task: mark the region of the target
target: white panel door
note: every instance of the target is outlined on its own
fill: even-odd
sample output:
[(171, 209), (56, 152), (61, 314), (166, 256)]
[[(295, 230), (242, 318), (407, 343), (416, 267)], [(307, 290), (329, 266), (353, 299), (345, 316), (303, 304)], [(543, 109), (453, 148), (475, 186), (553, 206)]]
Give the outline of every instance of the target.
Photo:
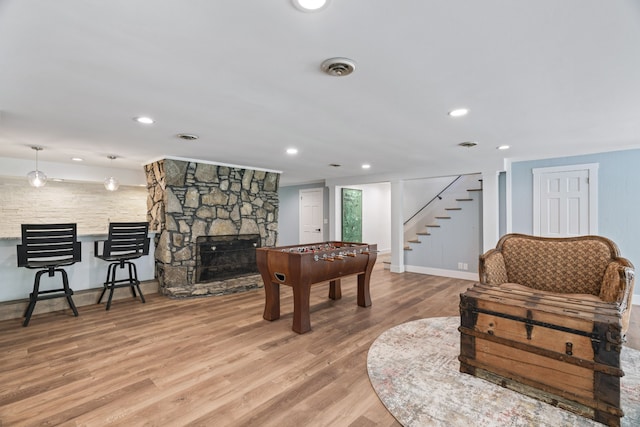
[(299, 244), (306, 244), (320, 242), (323, 240), (323, 188), (305, 189), (299, 191), (300, 199), (300, 204), (299, 221), (300, 225), (299, 238)]
[(554, 168), (534, 169), (534, 234), (547, 237), (570, 237), (597, 233), (597, 211), (594, 206), (597, 202), (597, 193), (594, 193), (592, 186), (597, 169), (587, 167), (583, 168), (560, 167)]

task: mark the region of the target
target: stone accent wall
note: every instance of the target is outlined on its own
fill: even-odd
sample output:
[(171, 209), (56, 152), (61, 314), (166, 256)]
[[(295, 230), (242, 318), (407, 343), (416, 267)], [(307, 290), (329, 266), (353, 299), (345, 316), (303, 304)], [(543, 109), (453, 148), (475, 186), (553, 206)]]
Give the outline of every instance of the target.
[[(147, 189), (141, 186), (122, 186), (115, 192), (106, 191), (102, 183), (66, 181), (61, 182), (49, 180), (43, 188), (32, 188), (28, 183), (26, 177), (0, 177), (0, 238), (19, 238), (21, 234), (21, 224), (36, 223), (77, 223), (79, 235), (107, 235), (109, 222), (145, 221), (147, 217)], [(150, 230), (155, 230), (152, 226)]]
[[(228, 283), (221, 282), (212, 289), (196, 283), (196, 239), (200, 236), (213, 236), (251, 234), (260, 234), (262, 246), (275, 246), (277, 239), (278, 217), (278, 189), (279, 177), (278, 173), (167, 159), (145, 166), (149, 193), (147, 206), (150, 226), (161, 231), (156, 236), (155, 253), (160, 292), (170, 296), (199, 295), (218, 292), (218, 288), (226, 293), (233, 292)], [(258, 274), (252, 281), (260, 281)], [(241, 288), (247, 288), (246, 282)]]

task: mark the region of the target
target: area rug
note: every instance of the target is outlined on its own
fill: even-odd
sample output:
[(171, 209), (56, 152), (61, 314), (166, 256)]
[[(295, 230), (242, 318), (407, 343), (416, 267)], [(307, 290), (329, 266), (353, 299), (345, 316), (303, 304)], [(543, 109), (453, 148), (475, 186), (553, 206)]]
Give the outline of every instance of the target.
[[(601, 424), (467, 374), (460, 373), (458, 360), (459, 346), (459, 317), (441, 317), (408, 322), (386, 331), (375, 340), (368, 352), (367, 365), (370, 381), (381, 401), (394, 417), (405, 427), (434, 426), (547, 426), (552, 427), (567, 426), (603, 426)], [(622, 407), (625, 414), (621, 421), (621, 426), (640, 426), (640, 351), (624, 347), (620, 360), (625, 374), (621, 381), (621, 393)]]

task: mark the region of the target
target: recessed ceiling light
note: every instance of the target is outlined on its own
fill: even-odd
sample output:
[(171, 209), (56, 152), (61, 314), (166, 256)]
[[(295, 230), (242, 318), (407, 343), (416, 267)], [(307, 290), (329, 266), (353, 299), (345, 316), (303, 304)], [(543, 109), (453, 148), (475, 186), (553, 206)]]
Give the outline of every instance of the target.
[(298, 9), (305, 12), (314, 12), (319, 11), (327, 7), (329, 0), (292, 0), (293, 5)]
[(508, 145), (501, 145), (496, 148), (499, 150), (506, 150), (510, 148), (510, 146)]
[(468, 114), (469, 110), (465, 108), (458, 108), (460, 109), (455, 109), (449, 112), (448, 114), (452, 117), (460, 117), (464, 116)]
[(143, 117), (137, 117), (133, 119), (136, 121), (142, 124), (153, 124), (154, 122), (153, 118), (141, 116)]
[(80, 162), (84, 161), (84, 159), (79, 157), (75, 157), (71, 158), (71, 160), (76, 162)]
[(364, 164), (360, 167), (362, 167), (362, 169), (368, 169), (372, 166), (369, 164)]
[(286, 153), (290, 155), (294, 155), (298, 153), (298, 150), (295, 148), (288, 148), (286, 151)]

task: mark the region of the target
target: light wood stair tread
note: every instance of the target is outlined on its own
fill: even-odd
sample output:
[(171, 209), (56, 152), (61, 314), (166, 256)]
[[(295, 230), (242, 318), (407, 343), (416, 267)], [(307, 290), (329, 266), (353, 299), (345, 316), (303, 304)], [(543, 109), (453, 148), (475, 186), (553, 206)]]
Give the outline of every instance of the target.
[(421, 232), (417, 232), (416, 235), (430, 235), (430, 233), (425, 231)]
[(456, 199), (456, 201), (473, 201), (473, 199), (471, 198), (460, 198)]
[(482, 188), (476, 188), (472, 189), (468, 189), (467, 191), (474, 192), (482, 191)]
[(462, 208), (458, 207), (455, 207), (451, 208), (446, 208), (444, 209), (450, 211), (453, 210), (462, 210)]
[(434, 218), (439, 219), (451, 219), (451, 217), (449, 216), (437, 216)]
[(425, 226), (426, 227), (432, 227), (436, 228), (441, 226), (437, 224), (430, 224)]
[(409, 240), (408, 243), (421, 243), (421, 241), (417, 239), (411, 239), (413, 240)]

